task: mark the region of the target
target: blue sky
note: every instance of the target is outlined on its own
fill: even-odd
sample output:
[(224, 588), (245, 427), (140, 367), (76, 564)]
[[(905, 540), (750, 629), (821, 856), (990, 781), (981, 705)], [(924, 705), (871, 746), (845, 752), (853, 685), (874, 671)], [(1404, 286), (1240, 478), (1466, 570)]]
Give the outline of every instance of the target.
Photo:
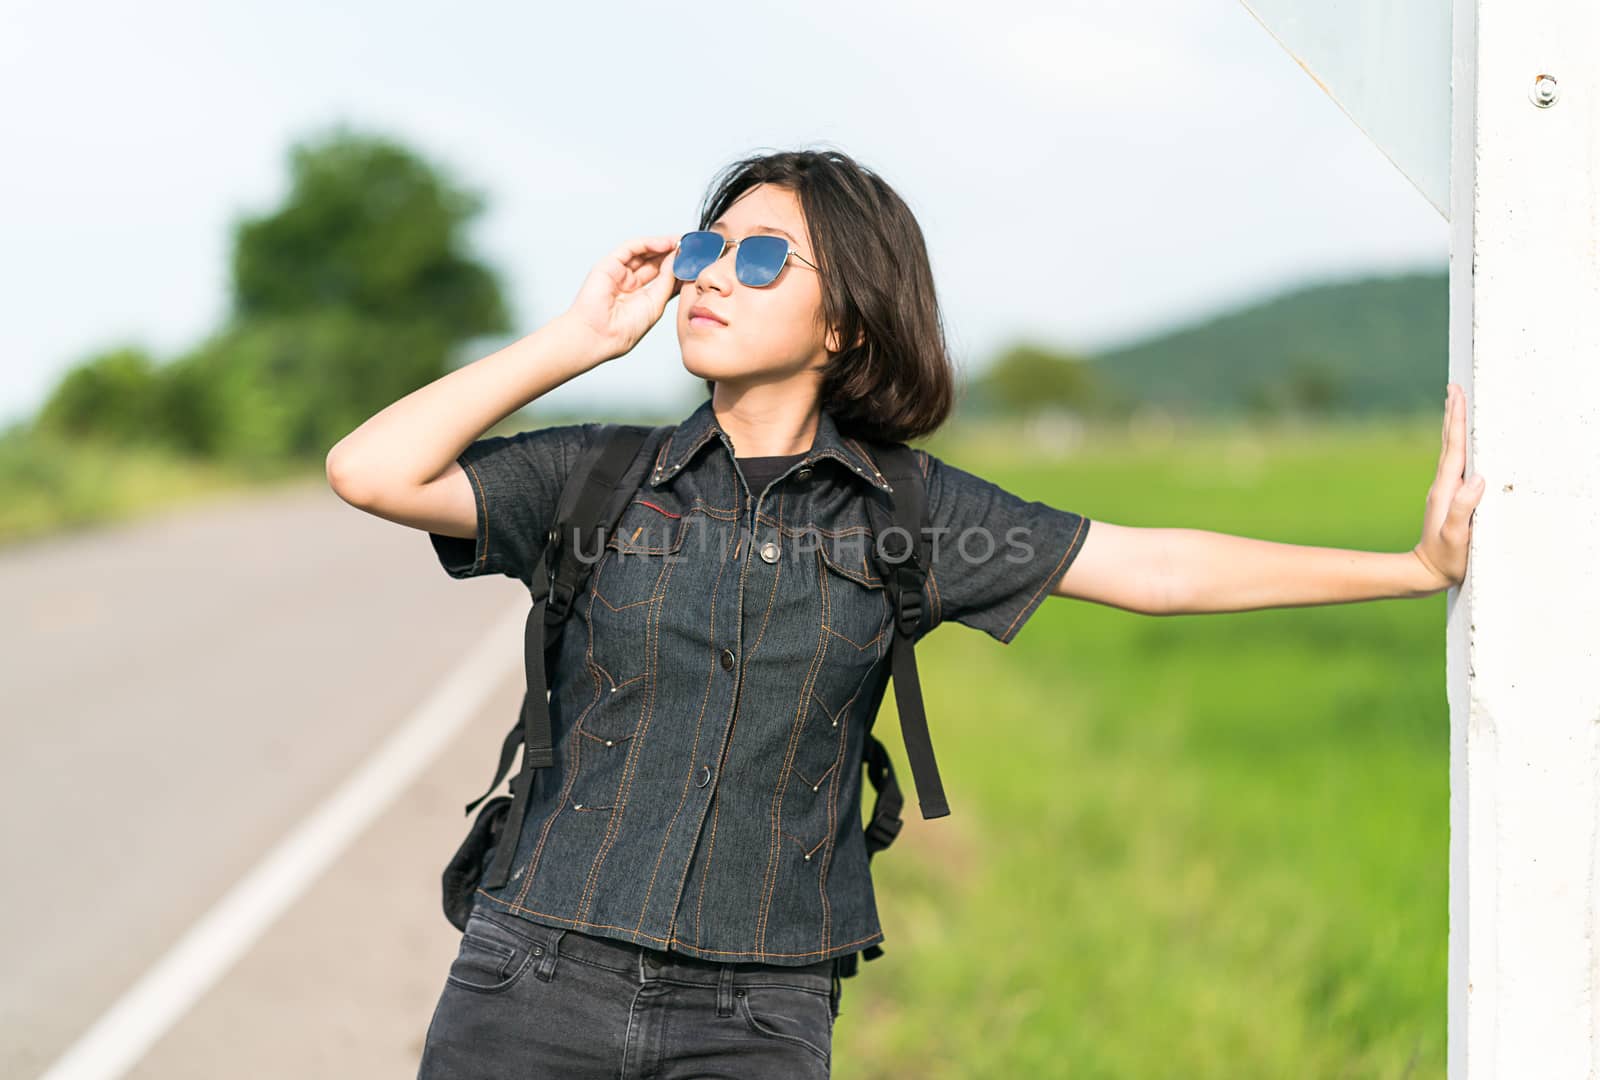
[[(397, 137), (490, 200), (472, 232), (476, 250), (502, 274), (519, 335), (562, 313), (593, 263), (628, 236), (688, 230), (711, 175), (728, 162), (763, 147), (834, 146), (881, 173), (913, 207), (927, 237), (951, 346), (968, 372), (1016, 338), (1092, 350), (1314, 280), (1446, 265), (1448, 224), (1235, 0), (1147, 0), (1141, 4), (828, 2), (710, 6), (369, 2), (313, 3), (297, 0), (76, 5), (10, 0), (0, 10), (0, 135), (7, 150), (0, 269), (7, 318), (0, 322), (0, 423), (31, 413), (68, 365), (116, 343), (140, 343), (166, 358), (201, 338), (225, 314), (230, 223), (273, 208), (286, 192), (286, 148), (338, 121)], [(562, 408), (697, 391), (680, 362), (669, 312), (633, 352), (558, 388), (546, 400)]]

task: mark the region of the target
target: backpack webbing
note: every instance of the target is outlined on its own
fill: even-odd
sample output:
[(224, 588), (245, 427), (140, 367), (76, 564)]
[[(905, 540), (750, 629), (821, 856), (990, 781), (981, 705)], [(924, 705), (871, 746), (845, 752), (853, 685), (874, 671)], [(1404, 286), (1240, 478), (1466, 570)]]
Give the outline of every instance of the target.
[[(618, 518), (631, 500), (656, 447), (671, 428), (607, 423), (575, 464), (559, 500), (556, 523), (547, 534), (545, 548), (531, 578), (532, 603), (524, 633), (525, 694), (519, 716), (504, 738), (495, 776), (485, 793), (465, 806), (467, 815), (494, 792), (506, 775), (519, 744), (525, 747), (520, 771), (510, 782), (511, 795), (504, 824), (490, 823), (495, 857), (482, 884), (493, 889), (506, 884), (537, 770), (553, 766), (553, 744), (548, 707), (547, 649), (551, 649), (577, 596), (581, 594)], [(864, 840), (869, 859), (892, 843), (902, 827), (904, 799), (886, 748), (871, 732), (886, 686), (893, 680), (902, 733), (924, 819), (950, 814), (931, 743), (915, 661), (914, 642), (928, 615), (923, 599), (928, 560), (924, 479), (911, 450), (903, 444), (869, 443), (871, 456), (894, 491), (892, 499), (869, 498), (868, 509), (874, 535), (874, 556), (893, 618), (889, 676), (878, 681), (868, 713), (863, 765), (876, 797)], [(858, 957), (873, 960), (884, 951), (877, 944), (836, 959), (838, 976), (854, 975)], [(446, 896), (463, 883), (446, 876)], [(886, 540), (892, 529), (898, 531), (898, 543)]]

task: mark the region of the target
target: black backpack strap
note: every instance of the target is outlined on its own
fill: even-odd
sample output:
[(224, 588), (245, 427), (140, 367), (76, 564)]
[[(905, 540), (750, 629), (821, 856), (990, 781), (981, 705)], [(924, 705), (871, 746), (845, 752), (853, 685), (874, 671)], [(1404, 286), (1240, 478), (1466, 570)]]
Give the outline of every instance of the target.
[[(875, 499), (868, 502), (874, 533), (874, 558), (880, 570), (895, 624), (891, 647), (891, 674), (902, 724), (902, 735), (911, 761), (924, 818), (943, 816), (949, 813), (933, 753), (914, 659), (914, 641), (930, 615), (923, 601), (928, 556), (925, 480), (912, 452), (902, 444), (869, 444), (878, 469), (894, 489), (892, 509), (886, 509)], [(871, 818), (864, 832), (868, 859), (894, 842), (903, 825), (904, 796), (885, 745), (871, 733), (889, 679), (879, 682), (868, 710), (863, 765), (876, 793)], [(834, 958), (835, 1002), (838, 994), (838, 980), (856, 975), (861, 962), (877, 959), (885, 950), (877, 944)], [(878, 543), (892, 525), (901, 529), (882, 545), (889, 557), (885, 558)]]
[[(594, 467), (611, 439), (617, 437), (618, 425), (608, 424), (602, 426), (595, 441), (586, 447), (571, 469), (558, 501), (556, 521), (570, 520), (580, 495), (587, 483), (600, 483)], [(515, 720), (504, 738), (494, 778), (483, 794), (466, 805), (465, 813), (470, 815), (475, 807), (494, 792), (508, 772), (518, 746), (523, 744), (525, 733), (524, 717), (527, 705), (526, 695)], [(534, 629), (532, 616), (549, 592), (550, 568), (559, 557), (550, 550), (550, 539), (559, 532), (559, 526), (553, 525), (546, 533), (546, 544), (530, 577), (533, 606), (525, 626), (525, 669), (530, 658), (527, 652), (527, 637)], [(536, 685), (538, 680), (530, 678), (525, 681), (526, 686)], [(548, 635), (544, 645), (552, 644), (554, 635)]]
[[(876, 791), (871, 820), (865, 831), (865, 840), (868, 859), (891, 844), (902, 828), (903, 795), (894, 775), (892, 764), (886, 748), (870, 731), (872, 722), (869, 718), (866, 735), (864, 762), (868, 778)], [(859, 951), (841, 955), (834, 959), (834, 1001), (837, 1008), (838, 980), (856, 976), (860, 962), (878, 959), (884, 951), (881, 945), (873, 944)], [(878, 710), (874, 706), (872, 716)]]
[(875, 536), (874, 554), (892, 606), (893, 630), (890, 665), (903, 738), (924, 819), (950, 814), (937, 767), (926, 718), (914, 652), (914, 642), (929, 613), (924, 602), (924, 588), (929, 562), (929, 543), (925, 532), (926, 496), (924, 478), (911, 449), (902, 443), (874, 445), (872, 452), (880, 472), (893, 489), (892, 510), (875, 497), (867, 502)]
[(486, 795), (494, 790), (505, 775), (518, 742), (524, 747), (521, 771), (511, 781), (512, 800), (484, 885), (492, 889), (505, 885), (525, 817), (536, 770), (553, 766), (553, 742), (549, 713), (546, 653), (604, 550), (609, 533), (634, 494), (650, 462), (651, 455), (671, 426), (649, 427), (608, 423), (575, 465), (562, 492), (555, 523), (549, 531), (540, 561), (532, 575), (532, 602), (524, 632), (525, 691), (520, 715), (503, 742), (499, 767)]

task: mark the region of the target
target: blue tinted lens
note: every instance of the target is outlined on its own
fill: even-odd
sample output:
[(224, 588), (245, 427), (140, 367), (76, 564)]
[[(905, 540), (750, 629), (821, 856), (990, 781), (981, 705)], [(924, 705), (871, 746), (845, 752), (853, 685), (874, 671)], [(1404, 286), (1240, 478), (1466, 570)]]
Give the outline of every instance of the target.
[(673, 273), (676, 278), (686, 281), (694, 281), (704, 269), (720, 258), (726, 242), (721, 235), (710, 231), (691, 231), (680, 238), (679, 248), (673, 263)]
[(787, 239), (775, 236), (759, 235), (746, 237), (737, 248), (735, 269), (738, 280), (745, 285), (758, 287), (770, 284), (783, 268), (789, 251)]

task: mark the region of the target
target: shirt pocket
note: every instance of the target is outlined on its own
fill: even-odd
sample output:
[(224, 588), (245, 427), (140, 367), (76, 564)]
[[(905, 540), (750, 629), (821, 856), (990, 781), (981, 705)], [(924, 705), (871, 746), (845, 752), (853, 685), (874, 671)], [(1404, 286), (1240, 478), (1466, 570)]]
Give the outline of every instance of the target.
[(797, 856), (813, 855), (829, 833), (828, 807), (838, 786), (849, 740), (848, 716), (859, 715), (862, 699), (869, 697), (889, 645), (889, 608), (884, 585), (871, 560), (872, 535), (864, 527), (858, 531), (846, 529), (831, 535), (815, 533), (816, 586), (819, 615), (821, 661), (810, 689), (808, 706), (789, 769), (789, 795), (785, 806), (802, 812), (791, 817)]
[(593, 569), (589, 593), (586, 662), (595, 683), (595, 694), (575, 723), (577, 769), (568, 806), (580, 811), (606, 811), (612, 808), (631, 748), (631, 742), (655, 692), (656, 666), (661, 660), (657, 630), (668, 583), (673, 572), (683, 572), (685, 519), (668, 498), (635, 499), (626, 507)]
[(646, 679), (652, 655), (657, 651), (653, 638), (661, 602), (672, 574), (681, 568), (686, 518), (667, 499), (634, 499), (623, 512), (593, 570), (590, 587), (588, 660), (595, 669), (601, 695), (618, 694)]
[(816, 534), (815, 542), (821, 571), (818, 576), (823, 626), (835, 639), (859, 653), (881, 655), (889, 620), (889, 605), (884, 584), (872, 559), (873, 537), (866, 528), (840, 530), (836, 535)]

